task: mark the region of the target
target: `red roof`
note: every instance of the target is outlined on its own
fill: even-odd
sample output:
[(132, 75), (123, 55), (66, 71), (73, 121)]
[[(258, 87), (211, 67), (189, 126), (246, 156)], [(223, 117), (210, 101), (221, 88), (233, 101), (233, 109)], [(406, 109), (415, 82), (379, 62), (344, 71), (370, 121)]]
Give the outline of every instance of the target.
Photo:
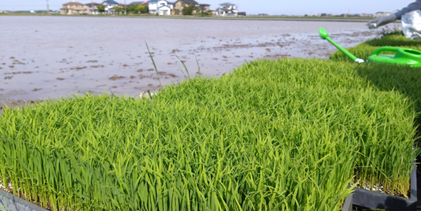
[(84, 5), (82, 3), (76, 2), (70, 2), (63, 4), (64, 5)]
[(149, 3), (150, 2), (146, 2), (142, 3), (142, 5), (148, 5)]

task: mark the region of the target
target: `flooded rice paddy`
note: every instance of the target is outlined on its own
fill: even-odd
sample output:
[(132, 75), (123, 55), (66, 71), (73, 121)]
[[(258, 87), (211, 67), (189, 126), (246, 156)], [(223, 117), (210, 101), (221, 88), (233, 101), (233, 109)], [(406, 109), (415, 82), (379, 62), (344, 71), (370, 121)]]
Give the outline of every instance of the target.
[(154, 91), (159, 89), (159, 81), (145, 43), (147, 43), (155, 61), (163, 85), (180, 82), (185, 78), (182, 71), (184, 68), (177, 56), (185, 63), (191, 75), (197, 75), (199, 64), (202, 75), (216, 77), (230, 71), (246, 62), (262, 58), (274, 59), (290, 57), (315, 58), (326, 58), (336, 49), (318, 36), (318, 28), (323, 27), (331, 34), (331, 38), (344, 47), (350, 47), (377, 36), (379, 31), (369, 31), (364, 23), (332, 22), (220, 20), (163, 19), (141, 18), (86, 17), (30, 17), (2, 16), (0, 20), (3, 29), (0, 35), (1, 42), (0, 61), (0, 106), (19, 104), (34, 100), (68, 97), (78, 93), (101, 93), (105, 91), (132, 96), (136, 96), (147, 90)]

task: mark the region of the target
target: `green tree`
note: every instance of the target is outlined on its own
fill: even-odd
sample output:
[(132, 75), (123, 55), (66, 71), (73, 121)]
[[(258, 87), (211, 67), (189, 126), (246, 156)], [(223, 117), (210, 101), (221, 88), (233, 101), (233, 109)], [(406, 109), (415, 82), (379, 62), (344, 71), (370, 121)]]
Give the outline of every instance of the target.
[(99, 5), (98, 7), (97, 5), (98, 11), (99, 12), (101, 13), (105, 11), (105, 7), (103, 5)]
[(200, 9), (196, 9), (195, 11), (195, 15), (197, 15), (201, 17), (212, 16), (212, 12), (210, 11), (205, 11)]
[(131, 6), (127, 6), (127, 11), (132, 14), (136, 14), (140, 12), (137, 10), (137, 6), (133, 5), (129, 5)]
[(148, 7), (144, 5), (138, 5), (136, 8), (139, 13), (148, 13), (149, 11)]
[(195, 6), (196, 5), (192, 4), (188, 6), (184, 6), (182, 10), (182, 14), (185, 15), (192, 15), (193, 10)]
[(149, 7), (148, 6), (144, 6), (144, 8), (142, 12), (143, 13), (149, 13)]
[(122, 10), (122, 8), (120, 7), (114, 7), (114, 11), (118, 13), (119, 15)]

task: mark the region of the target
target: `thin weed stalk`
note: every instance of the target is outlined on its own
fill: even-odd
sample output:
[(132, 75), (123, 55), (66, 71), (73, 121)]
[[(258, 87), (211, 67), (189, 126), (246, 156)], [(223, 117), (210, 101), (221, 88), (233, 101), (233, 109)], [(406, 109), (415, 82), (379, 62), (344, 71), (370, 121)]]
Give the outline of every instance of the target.
[(189, 74), (188, 69), (185, 64), (183, 60), (181, 60), (176, 54), (176, 56), (180, 61), (183, 65), (188, 76), (188, 79), (191, 79)]
[(160, 84), (162, 88), (162, 85), (159, 75), (157, 68), (152, 55), (149, 49), (147, 42), (145, 42), (146, 46), (148, 50), (148, 52), (153, 63), (155, 71), (156, 71), (157, 77), (160, 83)]
[(201, 77), (201, 74), (199, 62), (198, 61), (196, 56), (196, 60), (198, 68), (199, 77)]

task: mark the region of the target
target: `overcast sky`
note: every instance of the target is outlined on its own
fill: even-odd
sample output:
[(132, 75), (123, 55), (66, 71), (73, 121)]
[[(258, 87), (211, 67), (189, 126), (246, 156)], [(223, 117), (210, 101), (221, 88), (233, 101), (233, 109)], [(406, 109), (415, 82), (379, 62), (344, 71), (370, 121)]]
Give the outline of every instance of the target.
[[(229, 0), (229, 2), (238, 5), (238, 10), (246, 12), (249, 14), (266, 13), (272, 15), (278, 14), (297, 15), (327, 13), (337, 14), (346, 13), (375, 13), (379, 11), (390, 12), (401, 9), (416, 0), (355, 0), (351, 1), (347, 0)], [(46, 10), (46, 0), (0, 0), (0, 10)], [(51, 10), (59, 10), (62, 5), (63, 4), (73, 0), (48, 0)], [(216, 8), (218, 4), (226, 2), (228, 0), (196, 0), (197, 2), (210, 4), (212, 10)], [(134, 1), (142, 1), (140, 0), (115, 0), (120, 3), (126, 3), (128, 4)], [(85, 3), (92, 2), (92, 0), (75, 0), (76, 2)], [(93, 0), (93, 2), (101, 3), (104, 0)], [(169, 0), (173, 2), (177, 0)]]

